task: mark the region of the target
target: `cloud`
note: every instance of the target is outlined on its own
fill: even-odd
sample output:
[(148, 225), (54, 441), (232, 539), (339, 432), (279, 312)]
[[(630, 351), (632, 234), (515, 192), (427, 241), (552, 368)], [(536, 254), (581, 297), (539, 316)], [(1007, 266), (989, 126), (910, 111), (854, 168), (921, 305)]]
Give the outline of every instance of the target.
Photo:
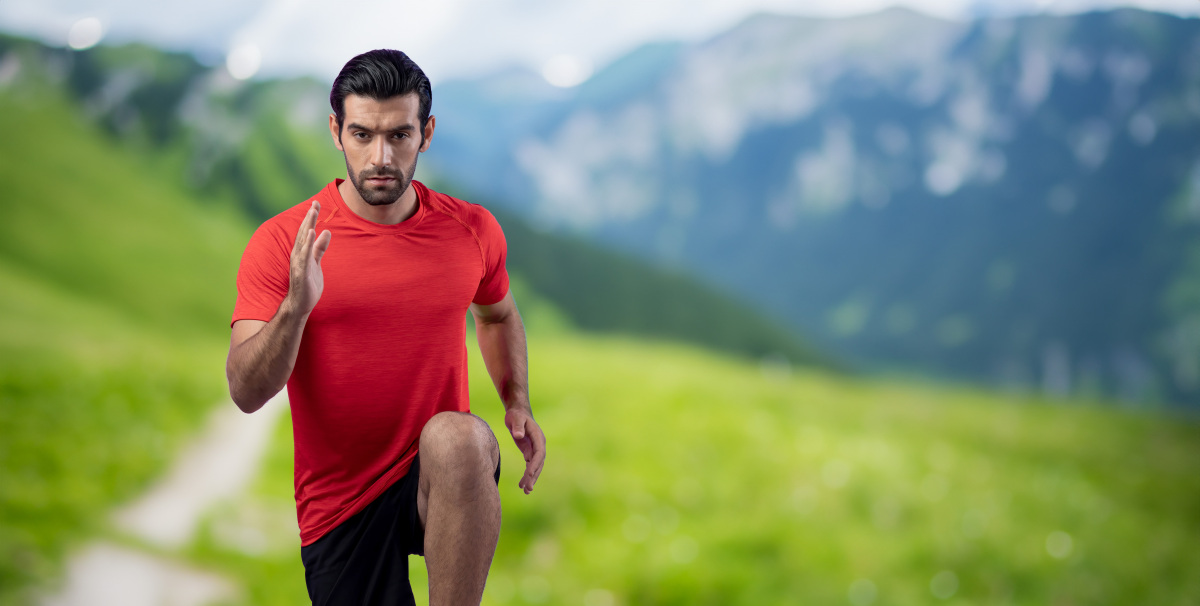
[(648, 3), (631, 0), (580, 0), (565, 3), (546, 0), (446, 0), (434, 2), (372, 0), (336, 3), (326, 0), (207, 0), (202, 3), (169, 3), (146, 0), (6, 0), (0, 3), (0, 30), (35, 36), (53, 44), (65, 45), (70, 27), (81, 18), (97, 17), (105, 27), (105, 42), (143, 41), (166, 48), (192, 50), (218, 64), (231, 49), (250, 43), (262, 50), (262, 75), (310, 74), (329, 80), (350, 56), (381, 46), (406, 50), (436, 81), (477, 75), (516, 63), (537, 70), (555, 55), (573, 55), (600, 67), (642, 43), (665, 39), (700, 39), (716, 34), (752, 14), (763, 11), (836, 17), (876, 11), (898, 4), (944, 18), (965, 19), (980, 13), (1071, 12), (1129, 4), (1188, 15), (1200, 15), (1200, 3), (1195, 0), (992, 0), (660, 0)]

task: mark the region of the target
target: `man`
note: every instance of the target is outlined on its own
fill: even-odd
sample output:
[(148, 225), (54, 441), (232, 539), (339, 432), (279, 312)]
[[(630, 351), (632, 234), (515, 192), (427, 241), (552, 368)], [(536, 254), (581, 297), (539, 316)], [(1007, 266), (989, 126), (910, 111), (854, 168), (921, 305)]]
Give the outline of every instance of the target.
[(295, 492), (309, 598), (317, 605), (414, 604), (406, 560), (410, 553), (426, 556), (431, 604), (479, 604), (497, 541), (500, 523), (498, 443), (486, 423), (469, 412), (465, 338), (465, 312), (472, 312), (485, 364), (506, 408), (505, 423), (527, 462), (519, 485), (528, 495), (539, 477), (545, 456), (545, 437), (532, 416), (528, 396), (524, 328), (508, 285), (505, 239), (495, 219), (481, 207), (433, 191), (413, 179), (418, 155), (429, 147), (435, 129), (429, 81), (417, 65), (398, 50), (376, 50), (355, 57), (345, 65), (332, 86), (329, 125), (334, 144), (345, 156), (348, 180), (336, 179), (311, 199), (266, 221), (251, 238), (240, 265), (227, 373), (232, 398), (245, 413), (253, 412), (287, 384), (295, 436)]

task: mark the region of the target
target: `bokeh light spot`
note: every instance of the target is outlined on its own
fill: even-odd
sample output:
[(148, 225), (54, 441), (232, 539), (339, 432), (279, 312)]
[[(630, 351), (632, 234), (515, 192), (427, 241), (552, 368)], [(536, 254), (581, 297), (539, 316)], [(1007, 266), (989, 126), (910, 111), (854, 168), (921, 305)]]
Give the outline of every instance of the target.
[(593, 589), (584, 594), (584, 606), (613, 606), (617, 603), (613, 593), (604, 589)]
[(961, 530), (964, 537), (972, 539), (978, 538), (982, 536), (987, 526), (987, 517), (981, 512), (973, 509), (964, 512), (961, 524)]
[(1153, 142), (1158, 131), (1158, 126), (1155, 120), (1148, 114), (1144, 112), (1139, 112), (1132, 117), (1128, 125), (1129, 133), (1133, 140), (1138, 144), (1143, 146), (1148, 145)]
[(851, 582), (848, 592), (848, 600), (855, 606), (868, 606), (874, 602), (877, 596), (877, 589), (874, 583), (868, 579), (861, 578)]
[(254, 76), (261, 66), (262, 55), (258, 47), (252, 44), (244, 44), (233, 49), (227, 57), (226, 64), (227, 69), (232, 76), (239, 80), (245, 80)]
[(1048, 195), (1047, 200), (1048, 207), (1053, 211), (1061, 215), (1066, 215), (1073, 211), (1077, 203), (1077, 197), (1074, 191), (1066, 185), (1058, 185), (1051, 189)]
[(593, 74), (593, 68), (590, 62), (578, 56), (563, 54), (559, 54), (551, 58), (543, 64), (542, 75), (551, 85), (562, 88), (568, 88), (576, 86), (587, 80)]
[(822, 469), (822, 478), (825, 484), (831, 488), (840, 488), (846, 485), (851, 474), (851, 465), (845, 461), (838, 459), (833, 459), (826, 463)]
[(680, 536), (671, 543), (670, 548), (671, 557), (676, 562), (680, 564), (687, 564), (695, 560), (698, 554), (699, 547), (696, 541), (688, 536)]
[(965, 180), (965, 175), (962, 170), (957, 164), (946, 161), (939, 161), (930, 165), (925, 172), (925, 183), (929, 191), (939, 196), (947, 196), (958, 190)]
[(99, 43), (102, 38), (104, 33), (102, 24), (100, 20), (94, 17), (89, 17), (78, 20), (69, 28), (67, 40), (70, 47), (76, 50), (84, 50), (92, 47)]
[(945, 600), (950, 598), (957, 592), (959, 585), (959, 580), (954, 572), (947, 570), (943, 570), (935, 575), (930, 582), (930, 589), (933, 596), (939, 599)]
[(1072, 538), (1068, 533), (1061, 531), (1055, 531), (1049, 534), (1045, 542), (1045, 547), (1048, 554), (1057, 559), (1065, 559), (1070, 555), (1073, 549), (1073, 542)]
[(793, 506), (798, 513), (805, 514), (812, 512), (815, 508), (817, 495), (815, 490), (811, 486), (803, 485), (796, 488), (793, 493), (792, 498), (792, 502)]

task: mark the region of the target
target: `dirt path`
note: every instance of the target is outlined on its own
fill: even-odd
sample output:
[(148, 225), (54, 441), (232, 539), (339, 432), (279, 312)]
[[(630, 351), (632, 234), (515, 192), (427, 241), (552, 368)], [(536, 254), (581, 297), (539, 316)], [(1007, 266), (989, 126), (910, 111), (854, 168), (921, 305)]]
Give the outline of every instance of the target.
[[(224, 403), (214, 410), (203, 433), (186, 448), (164, 477), (139, 498), (114, 512), (113, 520), (118, 528), (143, 541), (166, 550), (176, 550), (188, 545), (205, 513), (214, 506), (240, 495), (255, 476), (278, 417), (287, 407), (286, 395), (282, 392), (252, 416), (243, 414), (231, 403)], [(71, 556), (66, 567), (66, 577), (60, 591), (41, 600), (42, 606), (199, 606), (236, 597), (238, 587), (218, 575), (191, 568), (177, 561), (111, 542), (97, 542), (83, 546)]]

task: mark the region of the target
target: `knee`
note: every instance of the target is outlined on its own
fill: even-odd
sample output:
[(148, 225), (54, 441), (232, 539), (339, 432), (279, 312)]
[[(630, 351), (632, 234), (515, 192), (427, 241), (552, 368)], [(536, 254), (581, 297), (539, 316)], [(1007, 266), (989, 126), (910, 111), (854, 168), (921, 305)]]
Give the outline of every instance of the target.
[(446, 411), (437, 414), (428, 421), (421, 433), (419, 449), (422, 467), (428, 466), (452, 471), (493, 473), (499, 455), (497, 442), (489, 427), (483, 420), (469, 413)]

